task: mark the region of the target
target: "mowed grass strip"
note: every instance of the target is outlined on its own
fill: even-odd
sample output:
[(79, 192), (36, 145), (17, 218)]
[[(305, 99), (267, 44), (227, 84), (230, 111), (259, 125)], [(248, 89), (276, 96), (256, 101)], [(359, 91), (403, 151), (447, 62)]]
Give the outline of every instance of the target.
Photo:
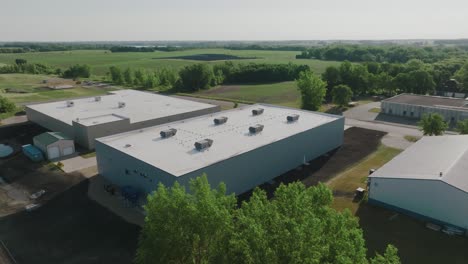
[(340, 196), (336, 196), (333, 205), (334, 208), (338, 210), (342, 210), (346, 208), (350, 209), (354, 214), (360, 205), (352, 202), (354, 191), (359, 187), (365, 187), (368, 174), (370, 169), (378, 169), (399, 154), (402, 150), (381, 145), (380, 145), (378, 149), (356, 165), (341, 173), (329, 181), (327, 184), (334, 192), (348, 195)]
[(110, 89), (96, 88), (91, 88), (77, 87), (72, 89), (62, 90), (53, 90), (40, 92), (36, 92), (23, 94), (18, 94), (12, 93), (14, 94), (7, 93), (2, 95), (8, 98), (12, 101), (17, 104), (26, 103), (40, 102), (44, 101), (64, 99), (82, 97), (101, 95), (107, 94)]
[(202, 90), (194, 94), (199, 95), (221, 98), (244, 101), (273, 104), (281, 105), (291, 107), (300, 107), (300, 94), (294, 82), (290, 82), (284, 82), (268, 84), (255, 84), (233, 85), (224, 85), (215, 87), (208, 90)]

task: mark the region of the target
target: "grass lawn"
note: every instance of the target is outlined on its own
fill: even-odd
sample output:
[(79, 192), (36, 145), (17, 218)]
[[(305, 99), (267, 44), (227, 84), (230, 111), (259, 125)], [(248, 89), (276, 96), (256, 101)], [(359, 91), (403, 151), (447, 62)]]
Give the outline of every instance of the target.
[(229, 99), (262, 103), (275, 104), (291, 107), (300, 107), (300, 94), (294, 82), (290, 81), (291, 82), (286, 82), (267, 84), (256, 84), (234, 85), (224, 85), (197, 92), (193, 95), (198, 95)]
[[(55, 78), (55, 76), (24, 74), (0, 74), (0, 95), (8, 98), (17, 104), (53, 100), (100, 95), (106, 94), (111, 89), (92, 87), (78, 87), (70, 89), (60, 90), (52, 90), (44, 87), (45, 85), (41, 82), (45, 79)], [(18, 89), (22, 91), (21, 93), (13, 92), (6, 92), (7, 88), (14, 89)]]
[(356, 188), (361, 187), (365, 187), (369, 169), (377, 169), (389, 161), (401, 152), (401, 150), (380, 145), (376, 151), (367, 157), (361, 162), (336, 176), (328, 182), (329, 187), (335, 192), (339, 193), (341, 196), (336, 197), (333, 206), (335, 209), (342, 210), (345, 208), (349, 208), (354, 214), (358, 208), (358, 203), (353, 203), (353, 195)]
[(106, 50), (85, 50), (67, 51), (14, 54), (0, 54), (0, 63), (9, 64), (14, 63), (15, 59), (20, 58), (26, 59), (29, 62), (42, 63), (56, 67), (65, 68), (75, 64), (89, 64), (92, 68), (92, 74), (100, 77), (105, 76), (110, 66), (118, 66), (124, 68), (128, 67), (135, 68), (142, 68), (152, 70), (163, 67), (167, 67), (175, 69), (179, 69), (184, 66), (199, 63), (216, 64), (223, 63), (223, 61), (210, 61), (204, 62), (192, 60), (174, 59), (169, 59), (169, 57), (186, 56), (201, 54), (222, 54), (241, 57), (254, 57), (257, 59), (231, 60), (235, 63), (247, 63), (251, 62), (262, 63), (285, 63), (308, 64), (315, 73), (322, 73), (326, 67), (333, 65), (339, 65), (340, 62), (314, 60), (310, 59), (298, 60), (294, 57), (301, 52), (293, 51), (269, 51), (247, 50), (207, 49), (193, 49), (191, 50), (168, 52), (159, 51), (151, 52), (146, 52), (112, 53)]

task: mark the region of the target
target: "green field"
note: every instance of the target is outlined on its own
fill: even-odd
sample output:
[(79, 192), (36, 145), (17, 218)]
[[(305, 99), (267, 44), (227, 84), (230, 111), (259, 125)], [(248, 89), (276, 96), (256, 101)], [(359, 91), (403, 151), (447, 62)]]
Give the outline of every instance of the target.
[[(11, 64), (18, 58), (26, 59), (30, 63), (42, 63), (56, 67), (65, 68), (74, 64), (88, 64), (92, 66), (92, 72), (95, 77), (104, 77), (110, 66), (118, 66), (124, 68), (128, 67), (135, 68), (144, 68), (149, 70), (153, 70), (163, 67), (178, 69), (184, 66), (201, 62), (201, 61), (174, 59), (160, 59), (167, 57), (185, 56), (201, 54), (223, 54), (242, 57), (256, 57), (256, 59), (233, 60), (234, 63), (246, 63), (250, 62), (263, 63), (288, 63), (305, 64), (309, 65), (314, 72), (319, 73), (323, 72), (326, 67), (332, 65), (338, 65), (338, 62), (314, 60), (296, 60), (295, 57), (300, 52), (290, 51), (269, 51), (247, 50), (206, 49), (205, 49), (195, 49), (190, 50), (171, 52), (164, 52), (160, 51), (150, 52), (111, 53), (110, 51), (100, 50), (86, 50), (51, 52), (12, 54), (0, 54), (0, 63)], [(202, 62), (202, 63), (215, 64), (223, 63), (223, 61)]]
[(264, 84), (228, 85), (218, 86), (210, 89), (197, 92), (193, 95), (200, 96), (205, 96), (218, 98), (229, 99), (262, 103), (275, 104), (292, 107), (299, 107), (300, 103), (300, 94), (294, 82), (280, 82), (282, 83)]

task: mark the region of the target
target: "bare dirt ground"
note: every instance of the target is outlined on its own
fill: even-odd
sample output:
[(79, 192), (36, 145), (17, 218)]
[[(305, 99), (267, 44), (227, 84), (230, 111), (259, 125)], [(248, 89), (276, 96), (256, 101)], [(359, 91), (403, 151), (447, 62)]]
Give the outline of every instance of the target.
[(89, 199), (87, 195), (88, 187), (88, 180), (85, 180), (66, 190), (35, 211), (29, 212), (23, 211), (0, 218), (0, 239), (4, 241), (18, 263), (29, 264), (80, 263), (78, 264), (105, 263), (124, 264), (133, 263), (140, 227), (128, 223), (97, 203)]

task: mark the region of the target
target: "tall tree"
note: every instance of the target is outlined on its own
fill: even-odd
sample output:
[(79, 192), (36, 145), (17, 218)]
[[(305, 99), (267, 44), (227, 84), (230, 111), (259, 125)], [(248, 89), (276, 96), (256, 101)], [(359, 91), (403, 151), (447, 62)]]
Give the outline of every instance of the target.
[(226, 189), (224, 184), (220, 184), (217, 189), (212, 190), (205, 175), (190, 182), (190, 192), (186, 192), (184, 188), (177, 183), (172, 187), (168, 188), (160, 184), (155, 192), (149, 196), (145, 209), (147, 213), (141, 234), (137, 253), (136, 262), (140, 264), (149, 263), (226, 263), (227, 242), (233, 229), (232, 214), (237, 202), (233, 195), (226, 195)]
[[(138, 246), (136, 260), (137, 264), (150, 263), (253, 263), (368, 263), (363, 235), (356, 218), (347, 210), (342, 213), (338, 212), (330, 207), (333, 200), (332, 191), (322, 184), (315, 187), (307, 188), (300, 182), (280, 186), (275, 192), (274, 198), (268, 199), (264, 190), (256, 189), (249, 201), (244, 201), (239, 209), (234, 195), (226, 195), (224, 183), (212, 190), (205, 175), (190, 182), (190, 193), (177, 183), (169, 188), (159, 185), (156, 191), (151, 194), (145, 207), (146, 215)], [(383, 256), (377, 255), (374, 263), (399, 263), (396, 249), (390, 246)]]
[(310, 71), (304, 71), (299, 74), (299, 78), (296, 80), (296, 84), (301, 94), (301, 106), (303, 109), (315, 111), (319, 110), (320, 107), (325, 97), (326, 93), (326, 83), (320, 79), (320, 78)]
[(391, 245), (388, 245), (385, 252), (384, 251), (384, 255), (377, 254), (375, 257), (370, 260), (370, 264), (397, 264), (401, 263), (398, 254), (398, 249)]
[(180, 89), (188, 91), (196, 91), (200, 89), (204, 89), (209, 88), (212, 83), (212, 79), (214, 78), (213, 70), (210, 66), (206, 64), (200, 63), (186, 66), (179, 71), (179, 75), (181, 83), (180, 84)]
[(436, 136), (444, 134), (445, 130), (447, 130), (448, 126), (448, 124), (446, 123), (441, 115), (436, 113), (431, 113), (423, 115), (423, 116), (419, 122), (420, 129), (423, 133), (425, 135), (432, 136)]
[(113, 66), (112, 65), (109, 69), (111, 77), (112, 82), (116, 84), (123, 84), (124, 80), (122, 72), (120, 68)]
[(133, 72), (130, 68), (126, 68), (126, 69), (123, 73), (123, 78), (126, 85), (131, 86), (134, 84), (134, 77)]
[(338, 85), (333, 88), (332, 92), (333, 102), (338, 105), (342, 107), (348, 105), (352, 98), (353, 94), (353, 93), (350, 87), (346, 85)]

